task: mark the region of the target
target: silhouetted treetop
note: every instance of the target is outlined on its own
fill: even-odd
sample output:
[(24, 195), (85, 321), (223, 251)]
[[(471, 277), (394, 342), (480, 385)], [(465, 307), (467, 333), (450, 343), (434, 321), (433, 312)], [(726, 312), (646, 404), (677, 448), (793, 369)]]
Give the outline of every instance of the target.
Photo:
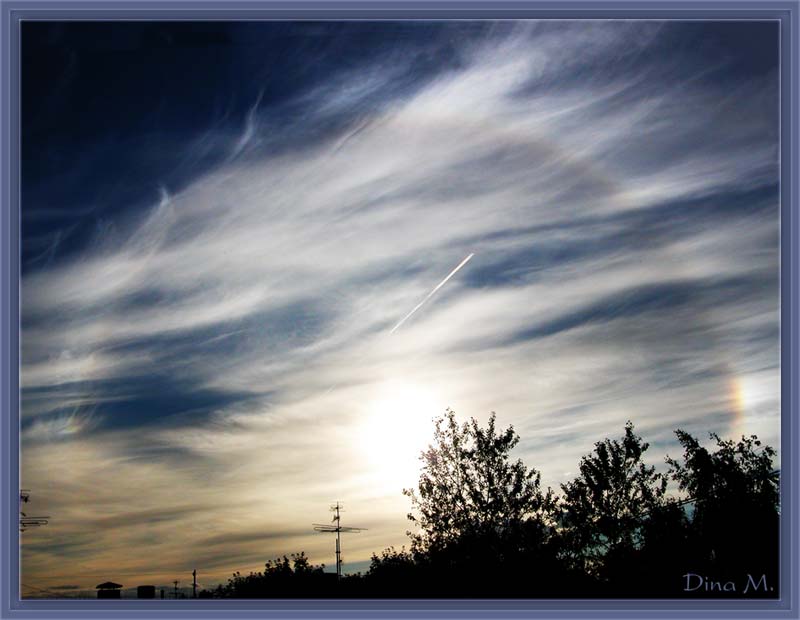
[(635, 549), (641, 545), (642, 528), (646, 515), (664, 505), (668, 478), (643, 462), (642, 456), (650, 446), (634, 433), (631, 421), (625, 425), (625, 434), (621, 440), (606, 439), (595, 444), (594, 451), (582, 458), (579, 467), (580, 475), (571, 482), (563, 484), (562, 515), (565, 554), (591, 571), (596, 569), (602, 559), (609, 553), (618, 553), (626, 549)]
[(510, 461), (510, 452), (520, 439), (511, 426), (504, 430), (496, 429), (496, 415), (492, 413), (486, 428), (482, 428), (475, 419), (459, 424), (453, 411), (448, 409), (445, 415), (435, 421), (434, 441), (421, 456), (423, 464), (417, 491), (408, 488), (403, 491), (410, 499), (417, 514), (409, 513), (408, 518), (420, 527), (418, 533), (411, 534), (412, 550), (417, 553), (440, 550), (459, 539), (500, 535), (520, 525), (525, 519), (546, 514), (554, 505), (551, 492), (543, 493), (540, 487), (540, 473), (533, 469), (528, 470), (521, 460)]
[(773, 460), (776, 455), (774, 448), (766, 445), (759, 451), (762, 445), (756, 436), (744, 437), (740, 441), (724, 440), (714, 433), (709, 433), (718, 448), (713, 452), (700, 445), (699, 441), (687, 432), (679, 429), (675, 432), (684, 450), (684, 463), (668, 457), (666, 461), (670, 466), (670, 473), (678, 483), (681, 490), (686, 491), (688, 495), (702, 502), (713, 499), (717, 501), (756, 502), (764, 506), (777, 509), (779, 502), (779, 488), (777, 476), (773, 474)]
[[(539, 472), (510, 457), (519, 440), (514, 428), (498, 429), (494, 412), (484, 428), (474, 418), (459, 424), (452, 409), (435, 421), (433, 443), (421, 454), (422, 468), (417, 489), (402, 491), (410, 498), (413, 512), (407, 517), (419, 527), (411, 536), (411, 549), (390, 547), (372, 555), (368, 572), (342, 576), (323, 572), (324, 565), (312, 566), (303, 552), (267, 561), (263, 572), (233, 575), (227, 585), (200, 594), (204, 597), (262, 598), (312, 597), (331, 598), (387, 597), (440, 598), (543, 598), (607, 597), (616, 598), (716, 597), (773, 598), (780, 596), (779, 543), (779, 480), (772, 468), (776, 451), (752, 436), (733, 441), (710, 434), (717, 446), (705, 447), (684, 430), (675, 431), (684, 452), (682, 459), (665, 458), (669, 471), (660, 473), (643, 459), (649, 447), (627, 421), (622, 438), (600, 440), (580, 461), (578, 477), (562, 485), (563, 496), (557, 499), (550, 488), (542, 491)], [(668, 478), (677, 482), (675, 497), (667, 496)], [(746, 590), (744, 580), (749, 574), (760, 586)], [(723, 590), (722, 583), (738, 584), (737, 590)], [(704, 585), (718, 583), (716, 590)]]

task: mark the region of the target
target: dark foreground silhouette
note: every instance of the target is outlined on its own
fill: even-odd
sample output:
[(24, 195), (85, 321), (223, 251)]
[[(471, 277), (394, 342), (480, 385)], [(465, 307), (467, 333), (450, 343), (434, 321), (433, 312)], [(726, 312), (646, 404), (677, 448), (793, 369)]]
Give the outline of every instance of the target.
[[(225, 584), (199, 594), (209, 598), (778, 598), (779, 505), (778, 474), (773, 470), (774, 448), (762, 446), (755, 435), (728, 442), (713, 434), (711, 449), (684, 431), (675, 431), (684, 453), (680, 459), (666, 457), (667, 473), (659, 473), (643, 459), (648, 447), (627, 422), (623, 438), (602, 440), (580, 461), (578, 477), (561, 486), (561, 495), (540, 486), (540, 473), (509, 457), (519, 438), (512, 427), (497, 431), (494, 413), (484, 429), (475, 420), (459, 425), (451, 411), (437, 421), (433, 444), (422, 455), (423, 467), (417, 490), (405, 490), (414, 511), (407, 516), (418, 528), (410, 536), (410, 549), (387, 549), (373, 556), (367, 573), (337, 577), (310, 563), (304, 553), (267, 562), (263, 572), (235, 575)], [(679, 496), (666, 492), (670, 481), (676, 485)]]

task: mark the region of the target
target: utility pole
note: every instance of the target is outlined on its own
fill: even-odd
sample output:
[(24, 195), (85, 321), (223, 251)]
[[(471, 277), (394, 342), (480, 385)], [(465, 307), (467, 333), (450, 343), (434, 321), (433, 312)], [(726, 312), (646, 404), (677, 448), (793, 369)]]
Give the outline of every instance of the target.
[(195, 568), (192, 573), (193, 579), (193, 586), (192, 584), (193, 592), (193, 598), (197, 599), (197, 583), (196, 578), (197, 572)]
[(335, 513), (333, 520), (334, 525), (313, 524), (315, 531), (325, 533), (336, 533), (336, 545), (335, 549), (336, 559), (336, 568), (337, 580), (341, 579), (342, 571), (341, 546), (341, 533), (358, 533), (367, 529), (366, 528), (348, 527), (341, 526), (341, 519), (340, 512), (343, 511), (343, 507), (338, 501), (335, 505), (331, 506), (330, 510)]
[(21, 504), (30, 502), (30, 491), (26, 489), (20, 489), (20, 509), (19, 528), (20, 532), (24, 532), (27, 528), (32, 527), (40, 526), (48, 524), (49, 516), (39, 517), (34, 517), (27, 515), (27, 513), (21, 510)]
[(173, 581), (174, 585), (174, 596), (177, 601), (178, 598), (178, 585), (179, 581), (177, 580), (175, 580)]

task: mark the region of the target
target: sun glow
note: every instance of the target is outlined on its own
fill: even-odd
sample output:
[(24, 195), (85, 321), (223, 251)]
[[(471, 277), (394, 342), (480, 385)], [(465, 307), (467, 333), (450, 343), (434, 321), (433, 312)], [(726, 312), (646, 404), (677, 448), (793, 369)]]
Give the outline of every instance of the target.
[(433, 436), (433, 419), (443, 413), (445, 407), (431, 390), (418, 384), (394, 381), (380, 384), (374, 398), (367, 403), (363, 415), (358, 437), (359, 448), (365, 456), (376, 482), (384, 490), (393, 494), (403, 488), (416, 486), (421, 464), (419, 458), (421, 451), (427, 447)]

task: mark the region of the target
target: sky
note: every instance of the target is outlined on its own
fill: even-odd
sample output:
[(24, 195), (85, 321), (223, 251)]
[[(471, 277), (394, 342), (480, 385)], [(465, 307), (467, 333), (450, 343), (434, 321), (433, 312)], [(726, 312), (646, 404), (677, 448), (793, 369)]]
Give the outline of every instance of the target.
[(575, 476), (579, 459), (603, 438), (621, 436), (627, 419), (651, 446), (646, 458), (663, 470), (664, 455), (680, 456), (673, 430), (682, 428), (703, 439), (754, 434), (777, 448), (780, 441), (778, 22), (536, 21), (410, 22), (22, 23), (21, 378), (21, 482), (32, 493), (27, 512), (50, 517), (49, 525), (22, 533), (22, 594), (79, 591), (109, 580), (125, 585), (189, 583), (194, 568), (201, 586), (212, 586), (280, 555), (301, 551), (334, 571), (333, 538), (312, 530), (312, 523), (329, 523), (331, 503), (343, 502), (342, 524), (369, 529), (343, 538), (344, 571), (363, 570), (373, 552), (407, 543), (409, 502), (400, 491), (417, 483), (420, 452), (432, 437), (432, 419), (451, 407), (460, 417), (513, 425), (521, 440), (514, 453), (554, 488)]

